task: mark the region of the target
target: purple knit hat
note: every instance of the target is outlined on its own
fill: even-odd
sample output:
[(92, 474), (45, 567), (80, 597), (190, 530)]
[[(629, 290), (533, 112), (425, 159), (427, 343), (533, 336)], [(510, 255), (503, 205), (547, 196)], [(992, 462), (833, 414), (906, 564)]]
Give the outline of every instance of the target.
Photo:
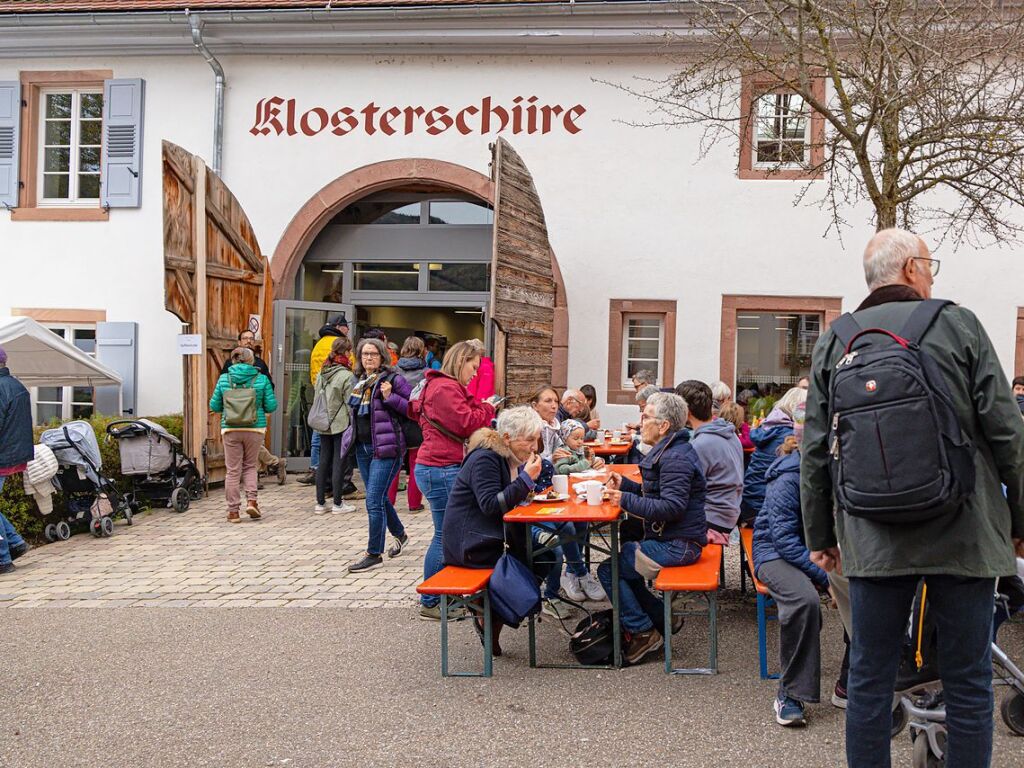
[(5, 350), (0, 346), (0, 367), (6, 366), (7, 360), (7, 354)]

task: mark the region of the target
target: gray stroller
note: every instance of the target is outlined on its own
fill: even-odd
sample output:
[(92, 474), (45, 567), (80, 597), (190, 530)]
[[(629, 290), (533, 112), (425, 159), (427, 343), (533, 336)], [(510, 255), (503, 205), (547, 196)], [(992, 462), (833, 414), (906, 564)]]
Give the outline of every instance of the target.
[(192, 500), (201, 498), (205, 487), (204, 481), (194, 461), (183, 454), (181, 441), (160, 425), (146, 419), (112, 421), (107, 427), (107, 434), (117, 440), (121, 462), (121, 474), (131, 480), (132, 488), (128, 499), (133, 511), (138, 511), (142, 501), (164, 505), (180, 513), (188, 509)]
[(107, 537), (113, 534), (113, 517), (120, 513), (130, 526), (132, 519), (132, 510), (127, 499), (117, 491), (112, 481), (102, 474), (102, 460), (93, 428), (87, 421), (72, 421), (43, 433), (39, 442), (51, 449), (60, 466), (53, 480), (55, 486), (64, 496), (65, 508), (62, 519), (45, 527), (44, 536), (48, 541), (67, 540), (73, 533), (88, 530), (96, 537)]

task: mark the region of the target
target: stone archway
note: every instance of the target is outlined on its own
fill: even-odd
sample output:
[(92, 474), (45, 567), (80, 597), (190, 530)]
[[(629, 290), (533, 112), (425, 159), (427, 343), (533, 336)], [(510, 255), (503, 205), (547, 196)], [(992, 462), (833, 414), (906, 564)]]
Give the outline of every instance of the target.
[[(393, 188), (422, 186), (467, 194), (494, 205), (494, 182), (486, 176), (464, 166), (443, 161), (421, 158), (409, 158), (378, 162), (354, 170), (341, 176), (324, 186), (303, 205), (289, 223), (275, 249), (271, 264), (275, 299), (293, 298), (295, 276), (309, 248), (317, 236), (333, 217), (348, 205), (371, 194)], [(556, 295), (553, 349), (552, 384), (557, 387), (567, 387), (568, 341), (568, 322), (567, 299), (563, 280), (555, 255), (551, 252), (552, 269), (556, 284)]]

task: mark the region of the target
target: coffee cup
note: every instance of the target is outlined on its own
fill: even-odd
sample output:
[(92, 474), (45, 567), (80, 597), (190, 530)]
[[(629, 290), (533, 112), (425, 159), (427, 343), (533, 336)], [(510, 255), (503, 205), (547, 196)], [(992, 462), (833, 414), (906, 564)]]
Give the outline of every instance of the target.
[(564, 495), (568, 494), (569, 482), (569, 477), (566, 475), (555, 475), (552, 479), (552, 485), (555, 492), (560, 495)]
[(618, 430), (614, 430), (612, 434), (612, 440), (616, 442), (621, 441), (622, 437), (622, 431)]
[(603, 492), (604, 488), (602, 483), (595, 481), (591, 481), (588, 485), (586, 493), (587, 501), (588, 506), (600, 506), (603, 502)]

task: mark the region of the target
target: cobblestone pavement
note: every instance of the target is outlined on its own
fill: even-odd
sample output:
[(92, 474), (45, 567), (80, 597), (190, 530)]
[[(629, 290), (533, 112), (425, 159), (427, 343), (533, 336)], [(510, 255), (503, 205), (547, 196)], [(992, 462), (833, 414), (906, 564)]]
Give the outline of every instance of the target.
[(251, 522), (243, 512), (241, 524), (227, 524), (222, 489), (216, 489), (181, 515), (162, 508), (138, 515), (130, 528), (119, 520), (112, 538), (96, 539), (87, 533), (73, 536), (70, 540), (37, 547), (17, 561), (17, 570), (0, 578), (0, 606), (25, 607), (48, 606), (106, 607), (121, 606), (207, 607), (284, 606), (379, 607), (415, 604), (415, 586), (422, 578), (422, 560), (433, 530), (429, 510), (409, 514), (404, 492), (400, 493), (397, 507), (411, 541), (400, 557), (385, 561), (385, 566), (363, 574), (350, 574), (345, 567), (366, 549), (367, 521), (364, 502), (356, 501), (357, 512), (338, 515), (313, 515), (314, 491), (291, 476), (283, 487), (269, 481), (259, 495), (263, 519)]

